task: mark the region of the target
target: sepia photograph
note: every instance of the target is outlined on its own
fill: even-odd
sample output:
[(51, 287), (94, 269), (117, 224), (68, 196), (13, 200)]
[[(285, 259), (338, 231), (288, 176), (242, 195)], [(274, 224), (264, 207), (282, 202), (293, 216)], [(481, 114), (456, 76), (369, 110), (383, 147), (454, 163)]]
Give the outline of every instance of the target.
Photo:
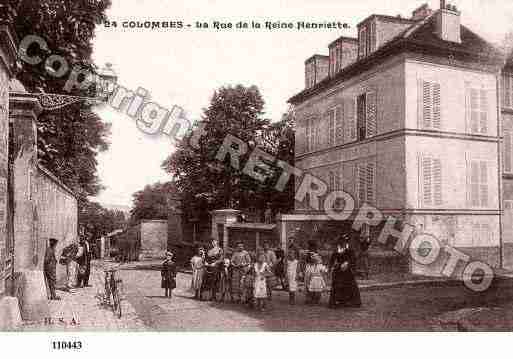
[(223, 0), (0, 0), (0, 342), (37, 334), (77, 340), (47, 339), (52, 351), (82, 351), (82, 334), (209, 333), (271, 332), (312, 333), (512, 332), (513, 328), (513, 2), (505, 0), (275, 0), (245, 1)]

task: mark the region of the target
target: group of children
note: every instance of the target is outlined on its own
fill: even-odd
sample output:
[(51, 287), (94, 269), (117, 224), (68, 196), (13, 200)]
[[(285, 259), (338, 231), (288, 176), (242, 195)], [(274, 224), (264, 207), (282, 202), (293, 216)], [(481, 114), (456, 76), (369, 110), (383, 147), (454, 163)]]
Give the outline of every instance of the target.
[[(249, 253), (243, 250), (242, 244), (238, 244), (238, 248), (232, 259), (224, 258), (219, 261), (219, 267), (217, 279), (217, 290), (213, 293), (219, 294), (221, 302), (228, 297), (233, 301), (245, 303), (259, 310), (264, 310), (267, 302), (271, 299), (273, 289), (280, 280), (284, 290), (288, 291), (290, 305), (296, 304), (296, 294), (299, 288), (299, 282), (303, 281), (306, 294), (306, 304), (319, 304), (323, 293), (326, 289), (328, 269), (323, 265), (321, 256), (317, 253), (309, 252), (304, 256), (304, 260), (299, 260), (299, 253), (295, 248), (288, 249), (287, 258), (276, 256), (268, 247), (262, 251), (258, 251), (255, 260), (251, 259)], [(199, 248), (197, 253), (191, 258), (192, 277), (191, 288), (196, 299), (201, 299), (204, 288), (202, 281), (205, 273), (205, 252), (203, 248)], [(217, 295), (215, 294), (210, 298), (217, 301)], [(240, 258), (249, 258), (245, 261), (241, 261)]]

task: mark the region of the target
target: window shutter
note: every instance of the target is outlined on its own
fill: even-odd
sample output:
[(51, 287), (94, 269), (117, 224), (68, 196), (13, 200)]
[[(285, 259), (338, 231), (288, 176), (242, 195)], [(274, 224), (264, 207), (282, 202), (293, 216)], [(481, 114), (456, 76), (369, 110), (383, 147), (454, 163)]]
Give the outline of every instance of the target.
[(474, 208), (479, 206), (479, 183), (480, 171), (479, 162), (477, 161), (471, 161), (470, 166), (470, 196), (471, 204)]
[(367, 35), (367, 31), (365, 27), (362, 27), (360, 31), (359, 40), (359, 57), (361, 58), (365, 56), (366, 56), (365, 49), (366, 51)]
[(486, 161), (481, 161), (480, 164), (480, 194), (479, 192), (480, 198), (480, 204), (483, 208), (488, 206), (488, 166)]
[(511, 76), (507, 74), (506, 73), (503, 77), (503, 81), (504, 85), (503, 84), (504, 102), (504, 106), (507, 107), (512, 107), (513, 103), (512, 102), (513, 97), (512, 94), (512, 84), (513, 80)]
[(432, 83), (432, 107), (433, 111), (432, 116), (432, 127), (435, 129), (440, 130), (441, 128), (441, 88), (440, 84), (436, 83)]
[(333, 172), (331, 170), (329, 173), (329, 182), (328, 191), (331, 192), (334, 190), (335, 186), (335, 176)]
[(367, 167), (366, 186), (366, 200), (367, 202), (372, 204), (375, 200), (374, 193), (374, 179), (375, 177), (374, 172), (375, 168), (374, 163), (368, 163), (366, 167)]
[(315, 123), (314, 127), (315, 129), (315, 136), (314, 140), (315, 140), (314, 150), (317, 150), (321, 148), (321, 126), (320, 121), (316, 120)]
[(470, 125), (471, 133), (478, 133), (479, 131), (480, 112), (479, 111), (479, 91), (475, 89), (470, 89)]
[(347, 140), (345, 142), (347, 143), (356, 141), (356, 98), (346, 98), (344, 101), (344, 114), (345, 118), (344, 122), (345, 126)]
[(328, 124), (328, 145), (333, 147), (334, 143), (335, 131), (335, 125), (334, 120), (335, 122), (334, 110), (330, 110), (326, 112), (325, 116), (325, 120)]
[(512, 173), (512, 135), (510, 130), (508, 129), (504, 129), (504, 147), (503, 145), (504, 153), (504, 171), (508, 173)]
[(483, 89), (481, 90), (480, 91), (480, 111), (481, 109), (480, 118), (480, 133), (485, 134), (489, 131), (487, 126), (488, 120), (488, 91), (487, 91)]
[(357, 190), (358, 204), (361, 205), (365, 202), (366, 198), (365, 199), (366, 195), (367, 188), (366, 183), (367, 173), (367, 169), (365, 165), (363, 164), (358, 164), (357, 167)]
[(343, 106), (338, 106), (336, 107), (335, 118), (335, 143), (338, 145), (345, 143), (343, 138), (344, 136), (343, 128), (344, 130), (343, 119)]
[(311, 121), (310, 119), (306, 119), (305, 122), (305, 152), (310, 152), (311, 150)]
[(433, 182), (434, 204), (438, 206), (442, 204), (443, 200), (442, 199), (442, 173), (441, 160), (438, 158), (434, 159), (432, 159), (432, 166), (433, 166), (432, 170)]
[(335, 173), (335, 190), (338, 191), (342, 191), (342, 168), (339, 168)]
[(432, 128), (432, 96), (431, 85), (429, 82), (419, 79), (418, 82), (418, 124), (419, 128), (428, 129)]
[(296, 151), (301, 154), (306, 152), (306, 122), (307, 121), (303, 120), (299, 122), (298, 130), (297, 133), (295, 137), (295, 143)]
[(377, 103), (376, 105), (377, 99), (376, 92), (372, 91), (367, 93), (366, 98), (366, 137), (372, 137), (376, 135), (376, 125), (377, 107)]
[(425, 156), (421, 156), (422, 190), (422, 197), (424, 206), (430, 206), (433, 204), (432, 199), (432, 183), (433, 183), (431, 167), (431, 158)]

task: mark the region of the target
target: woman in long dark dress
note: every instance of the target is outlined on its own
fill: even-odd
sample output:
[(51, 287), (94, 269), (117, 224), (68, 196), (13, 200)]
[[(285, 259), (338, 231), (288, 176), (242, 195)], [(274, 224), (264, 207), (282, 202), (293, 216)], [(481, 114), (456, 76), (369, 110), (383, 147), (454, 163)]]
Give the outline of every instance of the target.
[(205, 258), (205, 264), (204, 268), (205, 270), (203, 280), (202, 291), (210, 291), (210, 300), (216, 301), (216, 295), (218, 288), (220, 277), (220, 267), (222, 263), (223, 255), (223, 250), (218, 246), (218, 241), (214, 239), (212, 242), (212, 247), (208, 251)]
[(330, 307), (335, 308), (338, 306), (351, 307), (361, 307), (361, 302), (360, 293), (353, 273), (355, 266), (355, 256), (353, 251), (350, 247), (347, 240), (340, 240), (335, 251), (332, 255), (330, 261), (330, 267), (332, 274), (332, 285), (329, 303)]
[(165, 297), (172, 298), (172, 290), (176, 288), (176, 265), (173, 259), (173, 255), (170, 251), (166, 253), (166, 258), (162, 264), (161, 275), (162, 280), (161, 281), (161, 288), (165, 289)]

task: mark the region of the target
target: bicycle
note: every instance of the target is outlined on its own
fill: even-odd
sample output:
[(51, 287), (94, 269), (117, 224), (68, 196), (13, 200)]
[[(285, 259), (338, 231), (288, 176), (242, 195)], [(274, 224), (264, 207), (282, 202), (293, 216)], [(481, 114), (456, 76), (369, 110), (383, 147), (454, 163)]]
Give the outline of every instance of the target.
[[(105, 303), (111, 306), (114, 313), (120, 319), (122, 315), (121, 300), (121, 295), (120, 290), (122, 286), (122, 280), (116, 277), (116, 269), (110, 269), (104, 270), (105, 276), (105, 298), (104, 296)], [(112, 296), (112, 302), (110, 301)]]

